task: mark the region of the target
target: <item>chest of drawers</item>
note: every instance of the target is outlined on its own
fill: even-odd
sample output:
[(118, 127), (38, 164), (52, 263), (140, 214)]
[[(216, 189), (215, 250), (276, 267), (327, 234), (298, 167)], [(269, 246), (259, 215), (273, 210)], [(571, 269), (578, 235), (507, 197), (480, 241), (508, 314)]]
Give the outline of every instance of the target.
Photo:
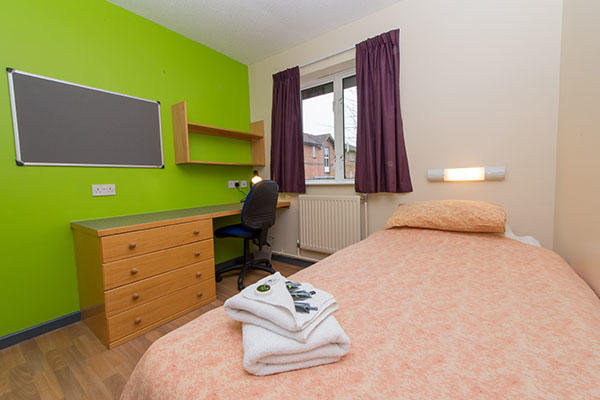
[(212, 226), (212, 219), (202, 216), (160, 220), (146, 223), (114, 227), (110, 229), (94, 229), (84, 223), (72, 223), (82, 319), (108, 348), (112, 348), (216, 299)]

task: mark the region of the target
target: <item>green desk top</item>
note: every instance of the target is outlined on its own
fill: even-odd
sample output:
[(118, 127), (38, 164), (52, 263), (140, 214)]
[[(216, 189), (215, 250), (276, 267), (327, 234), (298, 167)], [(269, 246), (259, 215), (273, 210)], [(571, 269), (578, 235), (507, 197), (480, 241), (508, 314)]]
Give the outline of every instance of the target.
[[(160, 226), (162, 221), (171, 221), (171, 223), (184, 222), (188, 220), (215, 218), (224, 216), (240, 214), (242, 209), (243, 203), (234, 203), (230, 204), (225, 204), (192, 208), (172, 210), (158, 212), (114, 217), (81, 221), (75, 221), (71, 223), (72, 228), (95, 232), (100, 236), (111, 234), (120, 233), (133, 230), (150, 228), (156, 226)], [(289, 207), (290, 202), (278, 202), (277, 208)]]

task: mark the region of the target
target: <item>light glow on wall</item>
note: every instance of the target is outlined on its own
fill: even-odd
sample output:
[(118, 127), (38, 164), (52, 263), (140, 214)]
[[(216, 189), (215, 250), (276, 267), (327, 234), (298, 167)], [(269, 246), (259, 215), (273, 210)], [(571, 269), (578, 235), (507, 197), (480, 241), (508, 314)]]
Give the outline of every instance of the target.
[(485, 180), (485, 167), (478, 167), (476, 168), (456, 168), (444, 169), (444, 181), (481, 181)]
[(431, 169), (427, 170), (427, 177), (429, 181), (446, 181), (450, 182), (473, 181), (493, 181), (504, 180), (506, 172), (506, 168), (502, 166), (496, 167), (483, 167), (461, 168)]

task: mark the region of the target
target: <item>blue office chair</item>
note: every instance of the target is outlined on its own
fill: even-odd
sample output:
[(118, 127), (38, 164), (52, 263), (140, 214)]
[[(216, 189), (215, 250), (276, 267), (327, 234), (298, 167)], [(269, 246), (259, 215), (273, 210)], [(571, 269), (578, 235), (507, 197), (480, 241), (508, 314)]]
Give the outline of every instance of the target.
[(240, 269), (240, 273), (238, 279), (238, 289), (241, 291), (244, 287), (244, 278), (249, 269), (257, 269), (272, 273), (276, 273), (272, 267), (270, 260), (266, 259), (255, 259), (250, 253), (249, 245), (251, 241), (260, 248), (265, 245), (270, 245), (267, 241), (267, 237), (268, 229), (275, 223), (275, 213), (278, 196), (278, 186), (276, 182), (268, 180), (264, 180), (253, 186), (246, 198), (243, 207), (241, 215), (241, 224), (227, 226), (220, 228), (215, 231), (215, 237), (220, 238), (232, 237), (244, 239), (244, 248), (243, 257), (237, 259), (235, 265), (218, 268), (215, 272), (215, 278), (218, 283), (222, 280), (222, 274), (231, 271)]

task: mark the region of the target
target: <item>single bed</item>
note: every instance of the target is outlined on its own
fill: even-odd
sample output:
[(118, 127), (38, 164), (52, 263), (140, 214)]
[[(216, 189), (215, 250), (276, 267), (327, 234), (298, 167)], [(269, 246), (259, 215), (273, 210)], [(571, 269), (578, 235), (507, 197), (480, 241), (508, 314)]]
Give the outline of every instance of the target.
[(352, 341), (350, 352), (338, 363), (262, 377), (250, 375), (242, 367), (242, 341), (241, 324), (229, 319), (220, 306), (155, 342), (138, 363), (123, 392), (122, 399), (379, 399), (412, 398), (433, 399), (512, 398), (577, 399), (600, 398), (600, 301), (582, 279), (554, 252), (494, 234), (450, 232), (426, 229), (396, 228), (381, 231), (291, 276), (291, 280), (308, 282), (335, 295), (340, 309), (334, 314)]

